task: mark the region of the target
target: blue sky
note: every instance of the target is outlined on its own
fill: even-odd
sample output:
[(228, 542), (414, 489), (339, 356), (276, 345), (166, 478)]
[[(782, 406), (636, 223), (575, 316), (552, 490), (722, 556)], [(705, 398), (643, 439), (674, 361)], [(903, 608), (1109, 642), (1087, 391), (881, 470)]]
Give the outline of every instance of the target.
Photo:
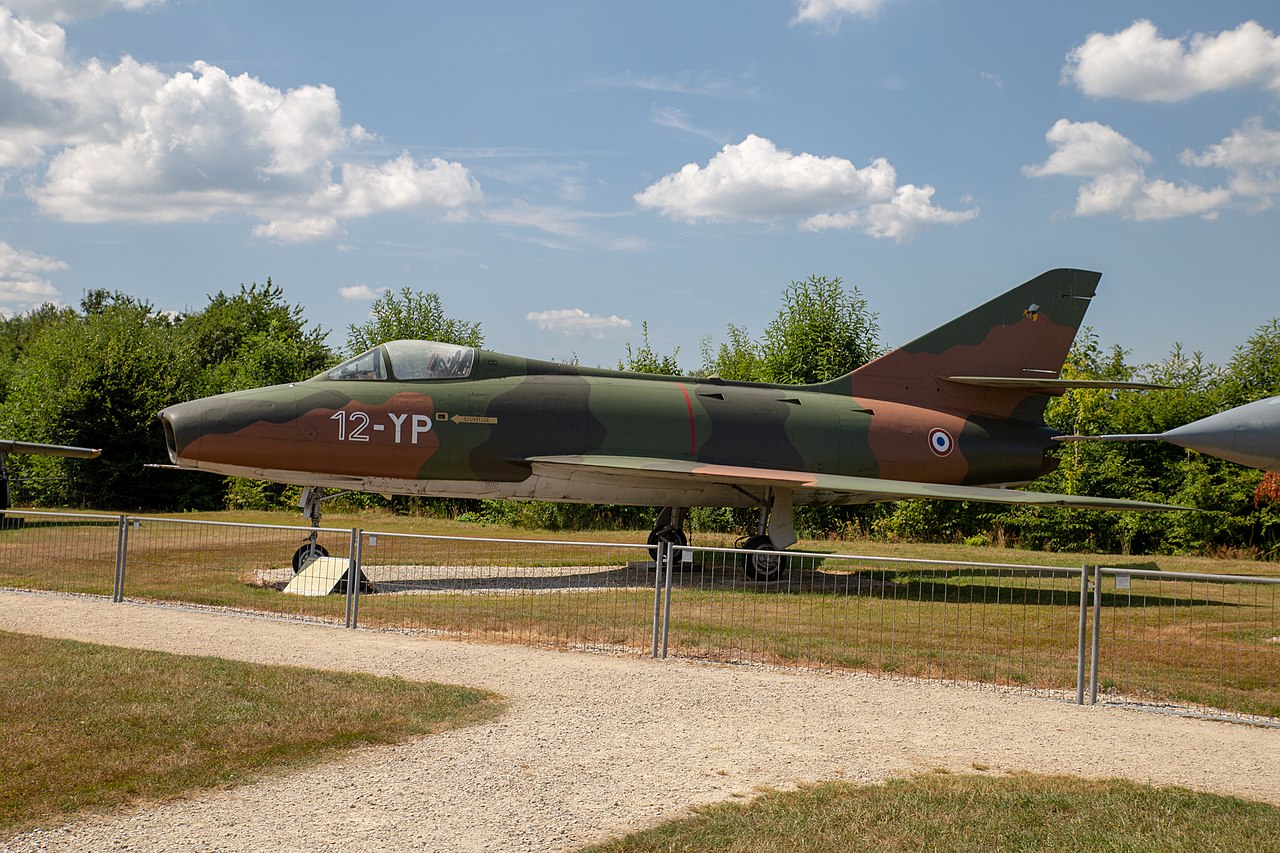
[(824, 274), (857, 286), (879, 316), (883, 343), (900, 344), (1049, 267), (1078, 266), (1105, 274), (1087, 322), (1138, 361), (1162, 360), (1176, 341), (1218, 363), (1280, 309), (1280, 9), (1272, 2), (1090, 2), (1051, 4), (1006, 0), (828, 0), (732, 2), (261, 3), (241, 0), (11, 0), (0, 8), (0, 310), (14, 313), (49, 299), (75, 305), (86, 288), (124, 289), (170, 311), (202, 307), (207, 294), (270, 277), (341, 345), (381, 288), (437, 291), (450, 315), (481, 323), (490, 349), (613, 366), (647, 320), (653, 345), (696, 368), (703, 337), (722, 339), (728, 323), (761, 333), (789, 280)]

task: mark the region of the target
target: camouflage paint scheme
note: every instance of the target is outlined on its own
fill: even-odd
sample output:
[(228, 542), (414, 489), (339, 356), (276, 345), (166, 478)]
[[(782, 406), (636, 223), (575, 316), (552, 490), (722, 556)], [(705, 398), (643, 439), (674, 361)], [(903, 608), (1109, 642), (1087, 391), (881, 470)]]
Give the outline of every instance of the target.
[[(1044, 473), (1055, 433), (1042, 422), (1047, 396), (1092, 383), (1059, 380), (1061, 367), (1101, 277), (1098, 273), (1060, 268), (1043, 274), (837, 380), (815, 385), (789, 386), (641, 374), (540, 361), (475, 349), (467, 378), (421, 380), (333, 378), (340, 368), (307, 381), (217, 396), (168, 407), (160, 413), (174, 465), (289, 483), (386, 493), (687, 507), (703, 505), (772, 507), (782, 515), (770, 529), (776, 548), (791, 544), (790, 509), (793, 504), (858, 503), (908, 497), (1125, 509), (1169, 509), (1157, 504), (1014, 491), (1004, 486), (1023, 484)], [(393, 371), (404, 342), (382, 350)]]

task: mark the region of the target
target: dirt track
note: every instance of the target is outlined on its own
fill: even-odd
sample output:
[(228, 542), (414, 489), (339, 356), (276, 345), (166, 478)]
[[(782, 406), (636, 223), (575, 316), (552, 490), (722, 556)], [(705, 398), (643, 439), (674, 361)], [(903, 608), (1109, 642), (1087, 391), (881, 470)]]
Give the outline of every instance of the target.
[(759, 787), (840, 778), (865, 782), (937, 767), (972, 772), (1037, 771), (1175, 784), (1280, 804), (1280, 731), (1069, 703), (1000, 692), (852, 676), (832, 676), (439, 641), (270, 620), (51, 596), (0, 592), (0, 629), (149, 649), (388, 674), (481, 686), (509, 697), (510, 712), (494, 722), (398, 746), (362, 750), (324, 767), (117, 815), (87, 818), (66, 827), (0, 842), (0, 849), (279, 850), (352, 849), (543, 850), (571, 847), (676, 816), (691, 805), (750, 794)]

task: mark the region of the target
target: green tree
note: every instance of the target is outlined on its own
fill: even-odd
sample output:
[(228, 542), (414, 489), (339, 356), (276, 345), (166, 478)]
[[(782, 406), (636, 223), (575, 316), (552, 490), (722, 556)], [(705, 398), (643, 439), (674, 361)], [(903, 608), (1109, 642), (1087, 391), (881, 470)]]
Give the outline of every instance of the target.
[(677, 359), (679, 346), (669, 355), (663, 355), (656, 352), (650, 344), (647, 321), (642, 323), (641, 345), (635, 349), (629, 341), (626, 345), (626, 356), (618, 364), (618, 370), (664, 375), (682, 375)]
[(760, 345), (751, 338), (746, 328), (731, 324), (726, 328), (727, 341), (721, 343), (713, 354), (712, 347), (712, 340), (710, 336), (703, 339), (701, 348), (702, 362), (702, 373), (733, 381), (763, 381), (764, 369), (761, 358)]
[(1280, 318), (1274, 318), (1259, 326), (1244, 345), (1237, 348), (1225, 370), (1224, 391), (1224, 408), (1240, 405), (1280, 394)]
[(846, 290), (841, 279), (814, 275), (803, 281), (791, 281), (781, 294), (781, 306), (759, 340), (753, 340), (745, 328), (730, 324), (727, 330), (727, 340), (713, 350), (711, 340), (704, 340), (702, 346), (703, 372), (729, 380), (742, 380), (786, 384), (804, 384), (828, 381), (856, 369), (880, 354), (877, 315), (869, 311), (866, 301), (857, 289)]
[(760, 346), (764, 381), (779, 383), (816, 383), (834, 379), (857, 368), (879, 355), (877, 315), (869, 311), (865, 300), (857, 289), (846, 290), (840, 277), (829, 278), (815, 275), (804, 281), (792, 281), (782, 294), (783, 303), (774, 319), (766, 328)]
[(198, 311), (187, 313), (180, 318), (176, 330), (182, 353), (182, 369), (187, 372), (193, 397), (301, 380), (318, 373), (334, 361), (334, 355), (325, 342), (328, 333), (315, 324), (306, 324), (304, 306), (287, 304), (281, 289), (268, 278), (266, 284), (241, 285), (238, 293), (229, 295), (221, 291), (210, 297), (208, 305)]
[(75, 311), (70, 308), (57, 306), (51, 303), (45, 303), (28, 311), (3, 318), (0, 322), (0, 402), (7, 396), (10, 377), (14, 367), (38, 333), (48, 325), (55, 324), (75, 315)]
[(385, 291), (372, 303), (370, 319), (361, 324), (351, 324), (348, 328), (347, 355), (356, 355), (382, 343), (402, 339), (421, 339), (453, 344), (478, 347), (483, 345), (483, 336), (479, 322), (471, 323), (446, 317), (439, 294), (432, 292), (424, 293), (405, 288), (398, 292)]
[(39, 457), (14, 457), (18, 476), (30, 478), (35, 496), (49, 503), (71, 503), (123, 509), (183, 505), (182, 493), (191, 485), (142, 466), (166, 459), (163, 435), (156, 421), (156, 411), (182, 397), (184, 377), (176, 370), (176, 342), (172, 320), (145, 302), (121, 293), (90, 291), (82, 303), (82, 313), (66, 315), (44, 326), (32, 339), (15, 366), (8, 395), (0, 409), (0, 431), (35, 441), (102, 448), (102, 458), (89, 461)]

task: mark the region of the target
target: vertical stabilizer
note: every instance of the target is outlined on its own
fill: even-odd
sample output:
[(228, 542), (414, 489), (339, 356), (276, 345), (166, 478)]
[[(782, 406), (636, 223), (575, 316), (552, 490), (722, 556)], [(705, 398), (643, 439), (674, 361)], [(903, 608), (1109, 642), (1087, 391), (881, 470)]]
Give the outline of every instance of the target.
[[(1046, 390), (1035, 386), (1035, 380), (1056, 380), (1101, 277), (1100, 273), (1073, 269), (1050, 270), (831, 383), (824, 389), (849, 393), (856, 397), (962, 412), (1037, 421), (1043, 417)], [(1017, 380), (989, 383), (983, 380)]]

